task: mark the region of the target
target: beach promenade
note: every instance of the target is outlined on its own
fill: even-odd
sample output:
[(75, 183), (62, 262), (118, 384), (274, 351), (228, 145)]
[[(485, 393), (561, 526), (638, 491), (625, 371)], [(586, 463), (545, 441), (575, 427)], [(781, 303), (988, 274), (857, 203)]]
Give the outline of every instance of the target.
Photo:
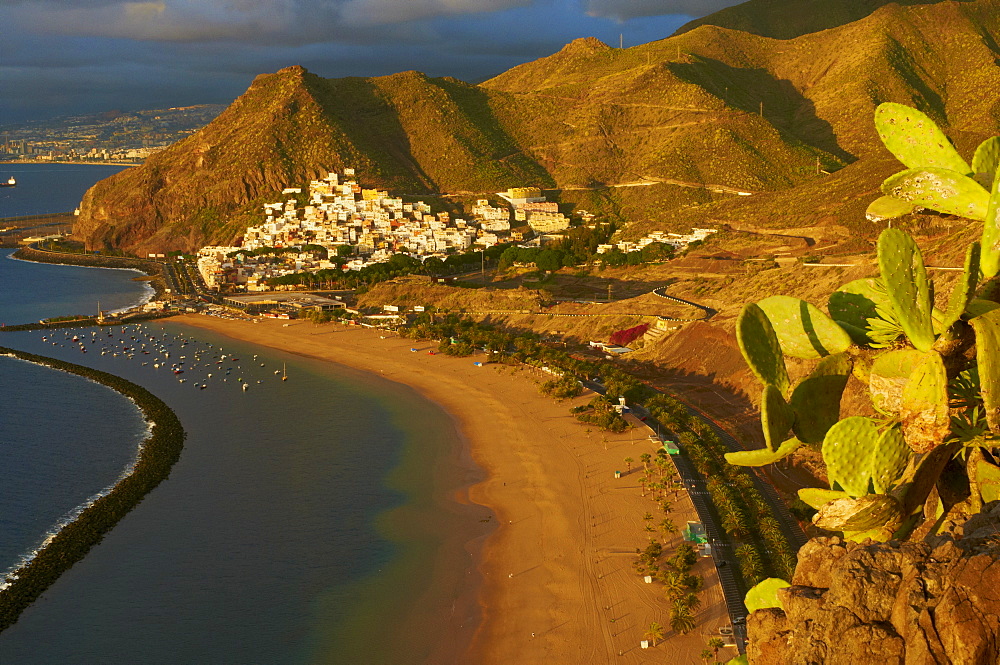
[[(416, 607), (403, 631), (434, 630), (444, 635), (431, 663), (511, 663), (555, 665), (562, 663), (697, 663), (708, 639), (729, 621), (712, 559), (701, 559), (692, 571), (705, 577), (697, 628), (685, 636), (669, 631), (669, 607), (659, 584), (647, 584), (634, 572), (635, 550), (648, 544), (643, 514), (661, 512), (649, 497), (641, 497), (639, 455), (656, 452), (643, 430), (614, 434), (589, 429), (568, 413), (571, 406), (588, 401), (591, 395), (561, 402), (539, 395), (537, 384), (549, 376), (528, 369), (496, 365), (475, 366), (478, 357), (459, 358), (427, 354), (437, 345), (400, 338), (389, 332), (336, 325), (261, 320), (257, 323), (187, 314), (172, 320), (254, 343), (346, 365), (410, 385), (441, 406), (456, 419), (468, 445), (463, 455), (471, 473), (478, 464), (487, 478), (448, 500), (479, 503), (491, 509), (496, 526), (483, 542), (471, 536), (464, 543), (478, 562), (478, 577), (456, 591), (451, 616), (430, 615)], [(670, 517), (679, 528), (697, 517), (689, 498), (681, 492), (674, 501)], [(665, 641), (645, 651), (638, 646), (651, 622), (665, 626)], [(468, 608), (480, 607), (480, 620), (470, 626)], [(737, 652), (727, 647), (717, 657), (725, 662)], [(624, 457), (633, 457), (632, 473), (626, 473)], [(673, 535), (668, 549), (680, 543), (680, 535)]]

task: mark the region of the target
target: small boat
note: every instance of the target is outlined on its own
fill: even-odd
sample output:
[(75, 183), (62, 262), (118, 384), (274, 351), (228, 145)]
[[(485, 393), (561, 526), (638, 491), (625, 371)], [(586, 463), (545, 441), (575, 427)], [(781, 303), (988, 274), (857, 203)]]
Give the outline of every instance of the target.
[(17, 183), (15, 178), (11, 175), (6, 182), (0, 182), (0, 187), (15, 187)]
[(243, 383), (242, 386), (242, 390), (244, 391), (248, 391), (249, 389), (249, 385), (245, 383)]

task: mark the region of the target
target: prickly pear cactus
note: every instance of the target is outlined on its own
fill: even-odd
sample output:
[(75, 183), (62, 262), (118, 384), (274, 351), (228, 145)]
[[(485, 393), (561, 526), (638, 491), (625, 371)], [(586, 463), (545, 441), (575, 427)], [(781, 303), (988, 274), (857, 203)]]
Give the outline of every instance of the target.
[(976, 352), (983, 404), (988, 425), (994, 433), (1000, 433), (1000, 309), (994, 309), (969, 321), (976, 334)]
[(785, 400), (778, 388), (772, 385), (766, 385), (762, 394), (761, 411), (761, 420), (766, 444), (770, 450), (775, 451), (785, 439), (795, 419), (795, 413)]
[(742, 353), (755, 376), (765, 385), (771, 385), (778, 389), (782, 395), (788, 394), (789, 380), (783, 354), (776, 334), (767, 316), (761, 308), (755, 304), (747, 304), (743, 309), (737, 321), (737, 339)]
[(972, 168), (975, 178), (983, 187), (990, 189), (1000, 164), (1000, 137), (991, 137), (980, 144), (975, 152), (972, 162)]
[(950, 170), (938, 168), (913, 168), (891, 176), (882, 183), (882, 190), (884, 194), (919, 207), (928, 208), (940, 212), (982, 221), (986, 215), (990, 193), (972, 178)]
[(903, 392), (913, 368), (923, 362), (926, 353), (911, 349), (900, 349), (884, 353), (877, 357), (871, 367), (869, 374), (869, 388), (872, 398), (872, 404), (878, 410), (890, 416), (898, 416), (901, 408), (903, 397)]
[(865, 217), (871, 221), (883, 221), (900, 217), (914, 212), (919, 206), (911, 202), (902, 200), (891, 196), (886, 195), (877, 199), (870, 204), (866, 210)]
[(784, 354), (802, 359), (814, 359), (844, 352), (851, 346), (851, 337), (829, 317), (813, 305), (800, 299), (780, 295), (767, 298), (757, 303), (770, 320)]
[[(895, 104), (884, 104), (877, 111), (878, 132), (886, 145), (908, 168), (883, 183), (884, 197), (872, 205), (873, 218), (889, 219), (919, 207), (985, 221), (981, 244), (973, 243), (967, 249), (962, 274), (952, 288), (945, 312), (934, 308), (934, 288), (914, 239), (898, 229), (885, 229), (878, 240), (879, 277), (856, 280), (840, 287), (828, 298), (829, 317), (813, 305), (788, 296), (776, 296), (745, 306), (737, 322), (737, 335), (744, 358), (764, 386), (761, 410), (766, 448), (726, 454), (730, 463), (751, 466), (773, 463), (807, 444), (820, 446), (831, 488), (801, 488), (799, 498), (818, 511), (814, 523), (852, 540), (906, 538), (916, 533), (924, 535), (974, 512), (985, 502), (1000, 497), (1000, 352), (1000, 266), (1000, 137), (981, 143), (969, 166), (927, 115)], [(868, 388), (872, 408), (841, 419), (840, 399), (852, 375)], [(790, 394), (785, 355), (815, 364)]]
[(880, 236), (878, 246), (879, 268), (894, 312), (909, 340), (918, 350), (928, 351), (935, 341), (932, 318), (932, 302), (930, 286), (919, 249), (910, 236), (896, 229), (886, 229)]
[(987, 279), (995, 276), (1000, 270), (1000, 178), (996, 178), (991, 186), (991, 191), (984, 222), (984, 227), (982, 237), (982, 273)]
[(797, 438), (806, 443), (817, 444), (822, 442), (828, 430), (839, 420), (841, 398), (852, 372), (852, 362), (846, 354), (842, 353), (822, 359), (811, 374), (803, 380), (794, 388), (789, 404), (794, 414), (793, 430)]
[(928, 167), (937, 167), (951, 170), (963, 175), (971, 175), (972, 171), (969, 166), (953, 146), (948, 138), (928, 116), (917, 110), (897, 103), (882, 103), (875, 111), (875, 127), (886, 148), (901, 162), (909, 168)]
[(961, 318), (975, 294), (976, 289), (980, 281), (981, 271), (980, 267), (981, 253), (979, 242), (974, 242), (968, 248), (963, 268), (963, 275), (954, 286), (948, 302), (948, 308), (940, 325), (941, 332), (947, 331)]
[(926, 453), (944, 442), (951, 429), (949, 409), (946, 371), (941, 357), (938, 353), (930, 352), (910, 372), (902, 391), (899, 413), (907, 445), (916, 453)]
[(855, 416), (840, 421), (828, 430), (822, 446), (822, 455), (827, 467), (830, 484), (836, 490), (836, 485), (853, 497), (864, 496), (868, 491), (872, 477), (871, 466), (872, 454), (876, 447), (880, 438), (877, 423), (870, 418)]

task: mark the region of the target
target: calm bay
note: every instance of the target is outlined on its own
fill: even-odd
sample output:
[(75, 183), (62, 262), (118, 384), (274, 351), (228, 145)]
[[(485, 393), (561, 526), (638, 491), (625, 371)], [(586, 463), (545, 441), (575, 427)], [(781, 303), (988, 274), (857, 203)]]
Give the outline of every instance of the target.
[[(479, 472), (461, 459), (462, 439), (450, 417), (410, 388), (340, 366), (255, 347), (167, 321), (138, 327), (0, 333), (0, 345), (60, 358), (120, 375), (151, 390), (177, 412), (188, 434), (183, 455), (166, 480), (0, 636), (0, 662), (25, 663), (422, 663), (440, 636), (428, 631), (397, 630), (412, 623), (416, 601), (431, 592), (429, 571), (444, 558), (473, 570), (471, 555), (454, 547), (454, 533), (469, 531), (482, 515), (449, 499), (455, 490), (479, 479)], [(100, 446), (117, 451), (97, 474), (74, 462), (61, 471), (80, 483), (81, 493), (66, 500), (71, 504), (104, 488), (130, 462), (144, 427), (134, 406), (116, 394), (105, 394), (107, 415), (92, 414), (106, 429), (81, 425), (79, 410), (58, 408), (67, 393), (80, 393), (84, 404), (96, 404), (105, 388), (40, 367), (0, 358), (1, 389), (18, 393), (22, 405), (0, 420), (0, 441), (16, 436), (20, 450), (59, 466), (69, 445), (79, 449), (90, 432)], [(59, 302), (57, 309), (76, 306), (83, 312), (121, 286), (130, 299), (133, 273), (0, 261), (23, 272), (5, 285), (2, 318), (17, 323), (39, 319), (35, 292), (45, 286), (47, 271), (82, 271), (109, 276), (112, 283)], [(27, 481), (31, 463), (0, 459), (35, 495), (0, 493), (0, 515), (21, 514), (28, 502), (46, 506), (50, 496), (48, 480)], [(63, 505), (42, 514), (31, 527), (42, 531), (0, 548), (0, 556), (16, 557), (53, 527), (44, 514), (62, 515), (74, 505)], [(152, 364), (166, 352), (189, 363), (182, 375)], [(47, 429), (33, 429), (25, 403), (43, 405)], [(98, 284), (81, 272), (80, 282)], [(274, 374), (284, 367), (288, 382)], [(431, 610), (448, 606), (444, 597)]]

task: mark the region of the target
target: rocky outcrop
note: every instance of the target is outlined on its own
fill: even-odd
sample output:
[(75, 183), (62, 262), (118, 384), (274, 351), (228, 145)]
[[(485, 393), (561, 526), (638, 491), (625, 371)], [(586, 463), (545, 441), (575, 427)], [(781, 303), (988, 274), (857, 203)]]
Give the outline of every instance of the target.
[(835, 664), (866, 665), (990, 665), (1000, 661), (1000, 501), (967, 522), (959, 537), (941, 536), (916, 543), (850, 543), (835, 537), (811, 539), (801, 550), (792, 586), (778, 592), (785, 610), (773, 608), (753, 612), (748, 619), (748, 660), (755, 665)]

